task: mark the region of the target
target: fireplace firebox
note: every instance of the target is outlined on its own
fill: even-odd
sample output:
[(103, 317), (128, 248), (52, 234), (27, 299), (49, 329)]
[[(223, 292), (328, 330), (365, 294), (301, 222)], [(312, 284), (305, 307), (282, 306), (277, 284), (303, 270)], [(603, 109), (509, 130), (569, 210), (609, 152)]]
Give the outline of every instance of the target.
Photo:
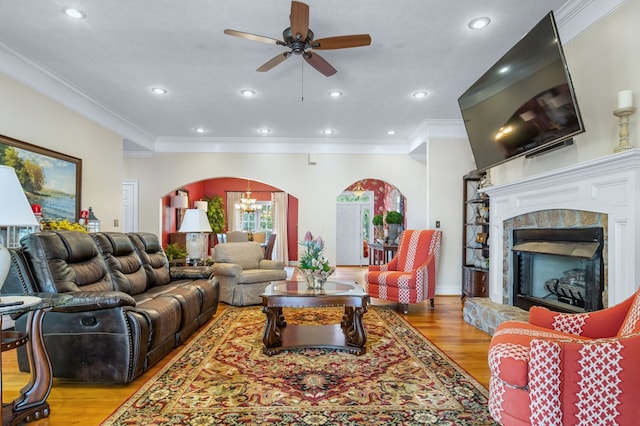
[(588, 228), (518, 229), (513, 230), (513, 244), (512, 248), (514, 269), (513, 280), (513, 305), (527, 310), (532, 306), (543, 306), (555, 311), (564, 312), (585, 312), (603, 309), (604, 269), (602, 253), (604, 232), (602, 228), (590, 227)]

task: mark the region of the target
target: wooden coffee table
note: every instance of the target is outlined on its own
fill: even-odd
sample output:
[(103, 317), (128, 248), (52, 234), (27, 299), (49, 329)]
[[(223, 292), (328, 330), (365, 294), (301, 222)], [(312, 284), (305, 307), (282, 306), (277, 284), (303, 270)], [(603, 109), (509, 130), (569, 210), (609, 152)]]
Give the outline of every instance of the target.
[[(272, 355), (285, 350), (294, 349), (315, 348), (344, 350), (355, 355), (360, 355), (366, 353), (366, 331), (363, 321), (363, 316), (367, 311), (369, 296), (362, 288), (356, 284), (328, 281), (322, 290), (308, 290), (305, 282), (293, 281), (278, 281), (270, 284), (262, 295), (263, 312), (267, 315), (263, 338), (264, 347), (263, 352), (267, 355)], [(287, 324), (283, 312), (283, 307), (298, 307), (303, 308), (328, 307), (344, 306), (344, 313), (340, 324), (314, 325)]]

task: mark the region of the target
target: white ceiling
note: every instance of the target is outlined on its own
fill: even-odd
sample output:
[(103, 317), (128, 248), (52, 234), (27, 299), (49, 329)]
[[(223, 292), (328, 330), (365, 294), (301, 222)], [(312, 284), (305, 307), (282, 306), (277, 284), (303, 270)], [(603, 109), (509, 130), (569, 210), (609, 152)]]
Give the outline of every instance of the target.
[[(264, 74), (254, 70), (286, 48), (224, 35), (223, 30), (228, 28), (279, 39), (289, 23), (290, 0), (141, 0), (131, 1), (25, 0), (2, 2), (0, 17), (0, 71), (51, 97), (122, 135), (128, 155), (155, 152), (282, 152), (391, 153), (420, 154), (427, 137), (465, 136), (456, 98), (550, 10), (554, 10), (564, 44), (624, 0), (454, 0), (380, 0), (372, 1), (306, 0), (310, 7), (310, 26), (316, 38), (365, 33), (372, 35), (371, 46), (318, 52), (339, 71), (334, 76), (325, 77), (303, 61), (300, 56), (294, 56)], [(492, 23), (483, 30), (470, 30), (467, 25), (471, 18), (490, 16)], [(87, 15), (84, 20), (73, 20), (61, 12), (67, 6), (77, 6)], [(239, 96), (240, 89), (254, 89), (258, 94), (250, 100)], [(156, 85), (170, 91), (160, 98), (149, 91)], [(423, 89), (430, 94), (419, 101), (411, 93)], [(341, 90), (345, 95), (335, 100), (328, 95), (331, 90)], [(256, 131), (263, 126), (272, 130), (267, 136)], [(325, 128), (336, 129), (330, 137), (320, 133)], [(200, 136), (193, 131), (198, 126), (209, 130)], [(393, 128), (396, 135), (386, 135)]]

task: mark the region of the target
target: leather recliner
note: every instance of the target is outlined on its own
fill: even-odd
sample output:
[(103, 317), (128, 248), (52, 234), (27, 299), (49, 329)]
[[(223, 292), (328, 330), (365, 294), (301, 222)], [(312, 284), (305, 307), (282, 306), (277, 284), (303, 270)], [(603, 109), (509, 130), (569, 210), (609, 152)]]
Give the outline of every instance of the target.
[[(54, 377), (58, 377), (93, 383), (128, 383), (140, 375), (178, 345), (216, 313), (219, 296), (219, 285), (211, 273), (211, 268), (178, 268), (171, 271), (157, 236), (146, 233), (104, 233), (90, 234), (74, 231), (46, 231), (25, 236), (21, 240), (21, 249), (12, 249), (12, 267), (2, 293), (65, 293), (73, 296), (72, 302), (55, 308), (44, 315), (43, 332), (46, 349), (51, 360)], [(18, 356), (19, 366), (22, 371), (28, 371), (26, 352), (19, 347)], [(23, 316), (16, 319), (16, 329), (25, 330), (25, 321)]]

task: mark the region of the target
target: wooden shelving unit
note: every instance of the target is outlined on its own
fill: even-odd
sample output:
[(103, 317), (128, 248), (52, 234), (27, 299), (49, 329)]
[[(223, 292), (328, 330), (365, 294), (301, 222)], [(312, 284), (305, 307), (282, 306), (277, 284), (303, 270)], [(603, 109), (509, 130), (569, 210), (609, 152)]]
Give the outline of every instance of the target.
[(488, 273), (489, 259), (489, 197), (478, 191), (484, 178), (484, 173), (473, 171), (463, 177), (463, 224), (462, 257), (462, 297), (487, 297), (489, 289)]

